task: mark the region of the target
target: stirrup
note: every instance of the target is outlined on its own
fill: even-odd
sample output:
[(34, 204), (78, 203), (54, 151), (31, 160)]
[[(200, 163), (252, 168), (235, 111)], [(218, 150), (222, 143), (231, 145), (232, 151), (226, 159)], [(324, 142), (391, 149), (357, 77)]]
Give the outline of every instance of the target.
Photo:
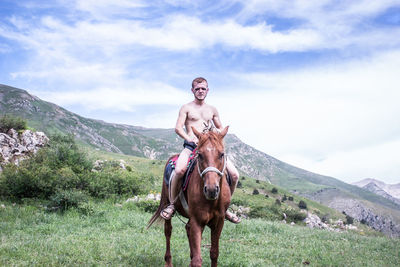
[(170, 204), (160, 212), (160, 216), (164, 219), (166, 220), (170, 220), (172, 217), (175, 211), (175, 209), (174, 204)]

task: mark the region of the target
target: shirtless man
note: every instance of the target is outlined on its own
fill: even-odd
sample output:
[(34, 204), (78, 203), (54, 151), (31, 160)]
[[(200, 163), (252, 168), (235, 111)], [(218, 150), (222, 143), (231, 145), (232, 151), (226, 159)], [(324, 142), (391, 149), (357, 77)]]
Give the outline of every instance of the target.
[[(184, 139), (184, 147), (177, 160), (175, 168), (175, 173), (171, 178), (169, 197), (171, 204), (160, 212), (161, 217), (167, 220), (170, 219), (175, 211), (174, 202), (179, 193), (179, 186), (187, 168), (187, 163), (190, 155), (197, 145), (198, 140), (192, 131), (191, 127), (193, 127), (200, 132), (202, 132), (204, 128), (204, 124), (211, 120), (219, 132), (223, 129), (217, 109), (214, 107), (205, 103), (205, 99), (209, 90), (207, 80), (201, 77), (193, 79), (191, 92), (195, 95), (193, 101), (182, 106), (180, 110), (175, 129), (177, 134)], [(232, 195), (236, 187), (239, 176), (239, 174), (233, 163), (228, 160), (226, 168), (229, 173), (232, 180), (232, 185), (230, 186), (231, 194)], [(234, 223), (239, 223), (240, 219), (233, 213), (226, 211), (226, 219)]]

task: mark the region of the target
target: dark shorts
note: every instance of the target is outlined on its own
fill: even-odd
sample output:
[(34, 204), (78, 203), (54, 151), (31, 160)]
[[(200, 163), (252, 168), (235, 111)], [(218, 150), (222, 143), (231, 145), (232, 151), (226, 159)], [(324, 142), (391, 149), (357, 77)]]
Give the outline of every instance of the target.
[(183, 147), (189, 149), (191, 151), (192, 151), (198, 146), (193, 142), (189, 142), (185, 140), (184, 141)]

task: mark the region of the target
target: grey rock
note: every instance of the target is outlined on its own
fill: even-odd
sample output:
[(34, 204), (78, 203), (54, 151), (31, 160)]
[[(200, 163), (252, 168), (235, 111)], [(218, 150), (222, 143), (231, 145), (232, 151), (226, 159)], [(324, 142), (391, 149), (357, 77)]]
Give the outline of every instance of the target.
[[(23, 160), (30, 156), (29, 155), (37, 153), (38, 150), (46, 145), (49, 140), (47, 136), (42, 132), (34, 132), (30, 130), (26, 130), (19, 134), (14, 129), (10, 129), (7, 133), (0, 133), (0, 165), (4, 165), (10, 163), (18, 164)], [(0, 167), (0, 172), (2, 169)]]

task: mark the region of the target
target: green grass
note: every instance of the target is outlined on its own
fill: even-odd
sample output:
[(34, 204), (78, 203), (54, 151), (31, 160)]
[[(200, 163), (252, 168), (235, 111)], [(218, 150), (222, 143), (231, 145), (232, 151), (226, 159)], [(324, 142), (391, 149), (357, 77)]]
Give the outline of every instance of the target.
[[(46, 212), (38, 202), (13, 205), (9, 202), (3, 202), (7, 206), (0, 209), (0, 231), (1, 235), (0, 254), (0, 266), (152, 266), (162, 266), (165, 247), (163, 228), (156, 225), (146, 231), (146, 224), (152, 214), (141, 211), (131, 204), (119, 207), (110, 201), (96, 203), (92, 216), (86, 216), (73, 209), (63, 214)], [(303, 263), (309, 262), (311, 266), (400, 266), (400, 240), (374, 236), (364, 236), (357, 233), (337, 233), (319, 230), (313, 230), (299, 226), (293, 226), (258, 219), (245, 220), (239, 225), (226, 223), (221, 237), (219, 262), (220, 266), (303, 266)], [(189, 266), (189, 251), (184, 226), (178, 219), (174, 217), (173, 222), (172, 250), (174, 266)], [(204, 233), (202, 245), (203, 265), (210, 266), (209, 254), (210, 232), (207, 228)]]

